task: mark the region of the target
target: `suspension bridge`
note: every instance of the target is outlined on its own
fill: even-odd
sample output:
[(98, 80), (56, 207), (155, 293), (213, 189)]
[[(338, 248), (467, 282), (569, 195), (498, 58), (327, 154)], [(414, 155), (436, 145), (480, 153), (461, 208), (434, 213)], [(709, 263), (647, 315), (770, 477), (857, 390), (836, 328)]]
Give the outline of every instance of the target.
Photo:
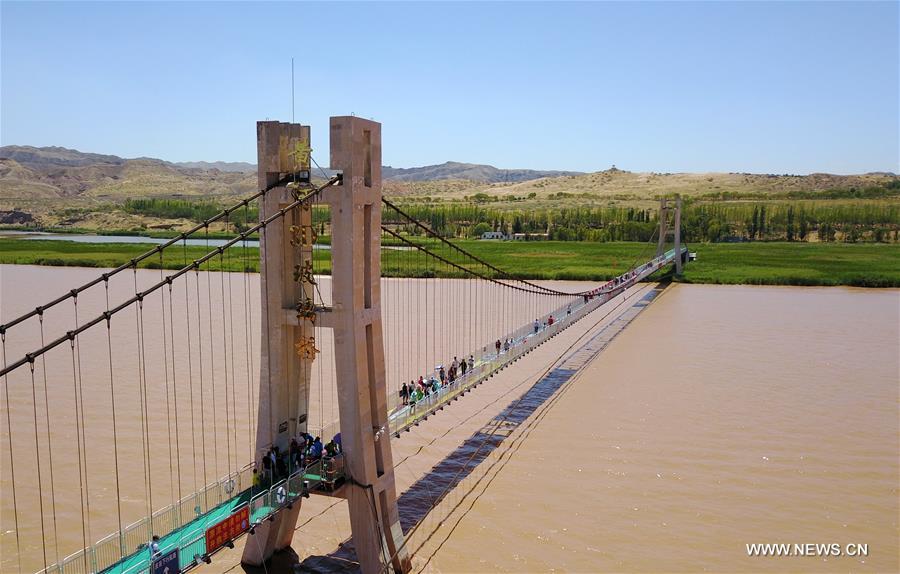
[[(381, 124), (356, 117), (333, 117), (330, 126), (330, 168), (339, 175), (313, 179), (308, 125), (258, 122), (258, 191), (177, 237), (1, 324), (3, 393), (3, 571), (77, 574), (183, 572), (210, 562), (217, 551), (246, 536), (242, 562), (257, 566), (290, 545), (304, 498), (315, 495), (347, 499), (356, 556), (363, 572), (409, 571), (410, 565), (393, 474), (391, 443), (532, 350), (670, 264), (679, 272), (688, 254), (680, 239), (680, 200), (661, 200), (660, 226), (643, 253), (617, 277), (585, 290), (523, 280), (462, 248), (381, 195)], [(259, 274), (251, 273), (257, 253), (247, 241), (259, 237)], [(200, 239), (208, 246), (199, 257), (187, 244)], [(577, 369), (578, 354), (566, 359), (569, 370)], [(242, 225), (258, 209), (258, 224)], [(211, 245), (209, 236), (231, 238)]]

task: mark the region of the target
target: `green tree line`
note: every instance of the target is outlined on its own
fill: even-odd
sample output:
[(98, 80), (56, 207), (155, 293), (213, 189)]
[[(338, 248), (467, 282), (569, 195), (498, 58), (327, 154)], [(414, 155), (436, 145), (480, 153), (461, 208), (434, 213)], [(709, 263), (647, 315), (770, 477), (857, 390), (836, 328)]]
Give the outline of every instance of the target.
[[(900, 242), (900, 202), (880, 200), (818, 201), (721, 201), (685, 200), (682, 218), (682, 233), (687, 242), (760, 241), (772, 240), (791, 241)], [(526, 238), (568, 241), (649, 241), (658, 227), (658, 210), (632, 207), (573, 207), (502, 210), (478, 204), (453, 203), (443, 204), (410, 203), (400, 206), (406, 213), (448, 237), (477, 238), (489, 231), (500, 231), (506, 234), (526, 234)], [(123, 204), (126, 212), (156, 217), (202, 222), (222, 210), (223, 206), (214, 202), (173, 199), (130, 199)], [(239, 232), (259, 220), (256, 206), (235, 210), (228, 219)], [(395, 211), (385, 208), (383, 222), (411, 236), (422, 235), (422, 230), (410, 224)], [(327, 206), (313, 206), (313, 219), (316, 230), (321, 236), (329, 235)]]
[[(701, 242), (772, 240), (801, 241), (860, 241), (893, 242), (900, 240), (900, 203), (865, 201), (849, 203), (799, 201), (795, 202), (684, 202), (682, 220), (682, 233), (687, 241)], [(497, 210), (474, 205), (418, 205), (402, 205), (405, 212), (446, 236), (479, 238), (484, 232), (523, 233), (535, 239), (590, 241), (646, 241), (652, 237), (658, 227), (658, 214), (656, 210), (616, 207), (537, 209), (517, 211)], [(386, 209), (382, 219), (411, 235), (420, 235), (420, 231)]]

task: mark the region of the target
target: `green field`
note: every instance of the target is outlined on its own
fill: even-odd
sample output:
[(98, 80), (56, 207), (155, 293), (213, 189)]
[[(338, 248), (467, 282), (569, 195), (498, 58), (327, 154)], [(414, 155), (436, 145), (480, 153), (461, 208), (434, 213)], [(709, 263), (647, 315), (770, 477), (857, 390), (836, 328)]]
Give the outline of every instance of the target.
[[(900, 246), (880, 244), (754, 242), (733, 244), (719, 243), (691, 245), (699, 259), (687, 265), (681, 281), (692, 283), (807, 285), (845, 285), (867, 287), (900, 287)], [(646, 261), (652, 255), (653, 245), (625, 242), (598, 243), (590, 242), (506, 242), (459, 240), (455, 244), (519, 278), (538, 279), (603, 280), (619, 274), (636, 262)], [(143, 244), (108, 244), (37, 240), (0, 239), (0, 263), (95, 267), (113, 267), (127, 262), (154, 246)], [(416, 252), (384, 249), (382, 260), (384, 276), (459, 276), (459, 272), (445, 265), (427, 266), (424, 257)], [(202, 269), (238, 271), (245, 269), (257, 271), (258, 249), (234, 247), (221, 256), (217, 255)], [(206, 247), (171, 247), (162, 259), (155, 255), (142, 262), (139, 267), (176, 269), (189, 264), (206, 253)], [(317, 273), (330, 273), (330, 252), (318, 249), (315, 253), (315, 269)], [(459, 260), (448, 249), (431, 243), (428, 249), (454, 260)]]

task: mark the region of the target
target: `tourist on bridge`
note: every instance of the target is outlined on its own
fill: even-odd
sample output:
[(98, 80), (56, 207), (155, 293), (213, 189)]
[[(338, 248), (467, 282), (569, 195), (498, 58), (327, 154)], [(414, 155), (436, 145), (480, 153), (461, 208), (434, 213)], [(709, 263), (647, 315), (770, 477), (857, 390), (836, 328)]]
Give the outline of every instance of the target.
[(470, 372), (474, 367), (474, 356), (472, 355), (471, 354), (468, 361), (468, 365)]
[(461, 376), (465, 376), (467, 369), (467, 363), (465, 359), (463, 359), (460, 363)]
[(264, 476), (267, 484), (271, 484), (272, 480), (272, 468), (273, 466), (271, 456), (270, 458), (271, 450), (263, 456), (262, 460)]
[(156, 558), (161, 556), (161, 552), (159, 542), (161, 538), (157, 535), (153, 535), (152, 539), (149, 546), (150, 548), (152, 558)]
[(282, 456), (277, 447), (273, 447), (275, 458), (275, 467), (279, 478), (283, 477), (287, 477), (289, 473), (286, 461), (284, 456)]
[(554, 324), (555, 320), (553, 315), (551, 314), (548, 319), (548, 326), (552, 326)]
[(321, 458), (323, 451), (323, 445), (319, 436), (316, 436), (313, 442), (312, 447), (310, 453), (311, 458), (316, 459)]
[(415, 412), (416, 404), (421, 400), (423, 396), (423, 392), (421, 388), (416, 388), (411, 393), (409, 402), (410, 408), (411, 413)]
[(292, 467), (299, 468), (301, 465), (302, 450), (299, 443), (296, 438), (292, 438), (289, 448), (289, 455)]
[(459, 368), (459, 362), (457, 357), (455, 355), (451, 364), (451, 369), (456, 370)]
[(442, 364), (439, 367), (439, 376), (442, 386), (446, 381), (446, 373), (444, 368)]
[(337, 455), (339, 451), (337, 444), (336, 444), (333, 439), (327, 443), (324, 448), (327, 458), (331, 458)]
[(567, 308), (567, 316), (571, 315), (572, 308), (570, 303)]
[(534, 333), (536, 334), (539, 332), (541, 324), (538, 319), (535, 319), (533, 326)]
[[(399, 395), (401, 399), (403, 405), (407, 405), (409, 400), (410, 387), (404, 382), (402, 386), (399, 391)], [(413, 381), (410, 382), (413, 384)]]
[(504, 342), (503, 348), (504, 352), (508, 352), (510, 349), (510, 343), (509, 339), (505, 339)]
[(496, 354), (499, 355), (500, 353), (501, 347), (502, 345), (500, 339), (496, 340), (495, 345)]

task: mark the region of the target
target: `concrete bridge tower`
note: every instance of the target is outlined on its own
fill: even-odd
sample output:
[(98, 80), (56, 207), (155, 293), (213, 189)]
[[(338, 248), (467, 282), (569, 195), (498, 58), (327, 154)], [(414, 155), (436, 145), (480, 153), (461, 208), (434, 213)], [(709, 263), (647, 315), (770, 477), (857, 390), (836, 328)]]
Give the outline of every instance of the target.
[[(681, 245), (681, 217), (682, 201), (680, 195), (676, 195), (674, 199), (671, 203), (664, 197), (660, 199), (659, 228), (657, 252), (657, 257), (661, 256), (665, 251), (665, 245), (668, 239), (669, 234), (673, 235), (674, 250), (678, 255), (675, 259), (676, 274), (681, 276), (683, 267), (683, 261), (680, 255)], [(671, 228), (669, 222), (670, 217), (672, 219)]]
[[(331, 117), (330, 128), (331, 168), (343, 172), (342, 184), (323, 190), (321, 199), (331, 208), (332, 308), (317, 311), (315, 325), (333, 329), (342, 445), (347, 484), (339, 493), (348, 500), (353, 541), (364, 574), (381, 572), (389, 562), (394, 572), (408, 572), (411, 566), (405, 550), (397, 505), (388, 422), (385, 364), (380, 300), (381, 172), (381, 125), (358, 117)], [(307, 396), (312, 358), (298, 355), (297, 345), (309, 342), (314, 333), (313, 321), (297, 316), (298, 303), (312, 299), (312, 284), (294, 280), (294, 269), (312, 262), (312, 232), (306, 233), (298, 248), (296, 238), (292, 246), (290, 226), (301, 229), (312, 226), (310, 210), (297, 209), (284, 223), (270, 226), (261, 240), (263, 314), (259, 417), (256, 454), (258, 467), (264, 452), (273, 444), (286, 449), (292, 436), (306, 430)], [(294, 151), (309, 146), (309, 127), (294, 124), (258, 122), (258, 157), (260, 190), (278, 181), (286, 175), (309, 169), (308, 158)], [(254, 532), (258, 543), (245, 545), (244, 563), (260, 565), (274, 552), (289, 547), (301, 506), (299, 499), (292, 507), (277, 513), (275, 521), (261, 523)], [(280, 186), (268, 193), (259, 214), (261, 220), (293, 201), (289, 190)]]

